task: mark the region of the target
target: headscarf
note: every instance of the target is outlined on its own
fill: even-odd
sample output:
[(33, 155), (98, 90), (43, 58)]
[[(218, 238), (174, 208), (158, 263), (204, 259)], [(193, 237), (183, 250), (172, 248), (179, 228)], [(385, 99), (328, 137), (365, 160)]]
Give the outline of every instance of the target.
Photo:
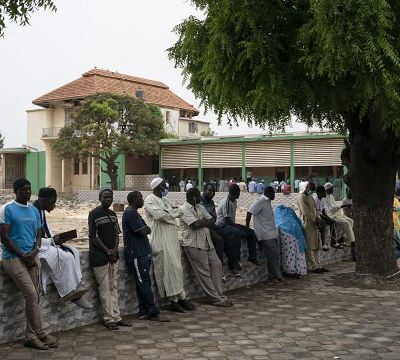
[(29, 185), (30, 187), (31, 183), (25, 178), (22, 177), (18, 178), (13, 182), (13, 188), (14, 192), (15, 192), (20, 189), (27, 185)]
[(306, 241), (302, 229), (302, 225), (300, 220), (297, 216), (293, 209), (290, 208), (283, 205), (278, 205), (275, 209), (274, 213), (276, 226), (282, 231), (290, 234), (295, 237), (298, 242), (300, 252), (304, 253), (307, 248)]
[(163, 179), (159, 177), (157, 177), (153, 179), (150, 184), (151, 189), (153, 189), (153, 190), (163, 182)]
[(38, 194), (38, 198), (49, 199), (57, 198), (57, 193), (55, 189), (51, 187), (45, 187), (40, 189)]

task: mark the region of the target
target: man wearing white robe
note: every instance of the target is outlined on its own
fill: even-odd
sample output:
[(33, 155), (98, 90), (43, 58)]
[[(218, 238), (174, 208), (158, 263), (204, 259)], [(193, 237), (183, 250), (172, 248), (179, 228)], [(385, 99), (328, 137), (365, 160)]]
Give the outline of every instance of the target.
[(42, 240), (39, 252), (39, 257), (41, 264), (41, 269), (42, 287), (45, 293), (47, 284), (53, 282), (61, 298), (65, 301), (71, 301), (80, 307), (88, 309), (92, 308), (92, 304), (82, 297), (88, 290), (86, 289), (77, 289), (82, 279), (80, 264), (80, 254), (78, 250), (71, 246), (62, 243), (66, 240), (59, 239), (58, 235), (53, 235), (51, 230), (47, 222), (45, 212), (51, 212), (55, 207), (57, 196), (55, 189), (48, 187), (39, 189), (38, 199), (33, 205), (39, 210), (42, 226)]
[(327, 194), (325, 200), (325, 209), (329, 217), (336, 222), (343, 226), (346, 240), (346, 246), (354, 246), (355, 239), (353, 229), (353, 220), (345, 215), (342, 210), (341, 206), (337, 206), (333, 194), (333, 184), (329, 182), (324, 185)]
[(154, 272), (158, 290), (161, 297), (167, 297), (170, 301), (169, 310), (179, 312), (192, 311), (196, 309), (196, 305), (187, 300), (183, 286), (183, 272), (181, 260), (181, 250), (178, 237), (177, 226), (175, 219), (182, 216), (181, 210), (172, 208), (171, 202), (166, 197), (168, 190), (165, 181), (161, 178), (157, 177), (151, 181), (151, 186), (153, 193), (146, 197), (144, 204), (144, 208), (146, 212), (147, 223), (151, 229), (150, 242), (152, 249)]

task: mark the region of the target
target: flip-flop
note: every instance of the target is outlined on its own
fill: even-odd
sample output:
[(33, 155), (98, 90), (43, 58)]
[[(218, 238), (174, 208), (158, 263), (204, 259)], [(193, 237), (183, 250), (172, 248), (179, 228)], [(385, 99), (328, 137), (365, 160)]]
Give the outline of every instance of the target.
[(31, 340), (27, 340), (24, 342), (24, 346), (27, 347), (39, 350), (48, 350), (48, 345), (40, 340), (36, 338)]
[(58, 347), (58, 343), (56, 338), (49, 334), (48, 334), (43, 337), (39, 339), (44, 343), (50, 348), (56, 348)]

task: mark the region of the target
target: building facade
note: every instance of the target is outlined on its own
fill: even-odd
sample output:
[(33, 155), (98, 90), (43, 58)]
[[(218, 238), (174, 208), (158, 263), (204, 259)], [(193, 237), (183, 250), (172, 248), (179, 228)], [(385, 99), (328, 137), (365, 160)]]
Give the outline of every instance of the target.
[(334, 133), (319, 133), (299, 133), (256, 136), (222, 137), (201, 138), (190, 140), (177, 140), (165, 139), (161, 141), (160, 172), (163, 176), (170, 178), (174, 177), (195, 180), (197, 184), (201, 184), (205, 181), (237, 178), (242, 178), (246, 180), (250, 178), (264, 179), (266, 185), (274, 179), (285, 180), (289, 179), (293, 190), (295, 178), (313, 178), (317, 184), (324, 184), (327, 180), (342, 178), (344, 171), (341, 161), (341, 152), (344, 146), (344, 137)]
[[(38, 186), (33, 189), (35, 191), (42, 186), (53, 186), (60, 192), (76, 192), (80, 190), (96, 189), (109, 183), (108, 176), (101, 171), (101, 164), (98, 159), (88, 158), (62, 159), (53, 148), (54, 141), (58, 138), (60, 129), (72, 122), (71, 113), (76, 105), (88, 96), (102, 92), (108, 92), (120, 94), (127, 94), (159, 107), (163, 116), (166, 131), (179, 138), (189, 138), (198, 137), (202, 131), (207, 131), (210, 123), (196, 119), (199, 111), (171, 91), (168, 86), (160, 82), (98, 69), (93, 69), (85, 73), (81, 77), (34, 100), (32, 104), (39, 105), (41, 109), (27, 110), (27, 147), (31, 153), (37, 154), (27, 156), (27, 178), (35, 178), (35, 172), (40, 168), (44, 173)], [(118, 189), (124, 189), (125, 174), (138, 175), (144, 175), (157, 173), (159, 168), (158, 156), (138, 157), (133, 154), (124, 154), (117, 159), (118, 171)], [(37, 167), (33, 166), (33, 162), (37, 162)]]

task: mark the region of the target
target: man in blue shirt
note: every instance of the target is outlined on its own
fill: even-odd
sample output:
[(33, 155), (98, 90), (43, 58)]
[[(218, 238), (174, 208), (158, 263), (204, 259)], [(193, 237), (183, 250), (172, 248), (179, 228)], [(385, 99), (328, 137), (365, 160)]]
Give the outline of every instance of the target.
[(264, 181), (262, 178), (260, 182), (256, 184), (256, 192), (259, 194), (263, 194), (264, 192), (265, 187), (264, 182)]
[(2, 245), (2, 266), (4, 271), (21, 291), (25, 299), (26, 326), (24, 346), (31, 347), (40, 350), (46, 350), (50, 347), (54, 348), (58, 346), (57, 341), (54, 337), (47, 333), (45, 324), (41, 312), (39, 296), (39, 263), (38, 252), (41, 245), (41, 226), (40, 215), (37, 209), (28, 203), (31, 196), (31, 185), (29, 181), (24, 178), (17, 178), (13, 184), (13, 189), (15, 194), (15, 200), (3, 205), (0, 210), (1, 235)]
[(139, 312), (137, 315), (138, 319), (143, 320), (160, 321), (164, 322), (169, 320), (160, 316), (160, 310), (155, 301), (152, 286), (150, 271), (152, 262), (151, 253), (151, 248), (147, 235), (152, 232), (138, 212), (138, 209), (143, 207), (144, 201), (141, 193), (137, 191), (128, 193), (127, 200), (129, 205), (125, 210), (123, 214), (122, 221), (124, 244), (124, 254), (128, 270), (134, 277), (136, 285), (136, 292), (139, 304)]

